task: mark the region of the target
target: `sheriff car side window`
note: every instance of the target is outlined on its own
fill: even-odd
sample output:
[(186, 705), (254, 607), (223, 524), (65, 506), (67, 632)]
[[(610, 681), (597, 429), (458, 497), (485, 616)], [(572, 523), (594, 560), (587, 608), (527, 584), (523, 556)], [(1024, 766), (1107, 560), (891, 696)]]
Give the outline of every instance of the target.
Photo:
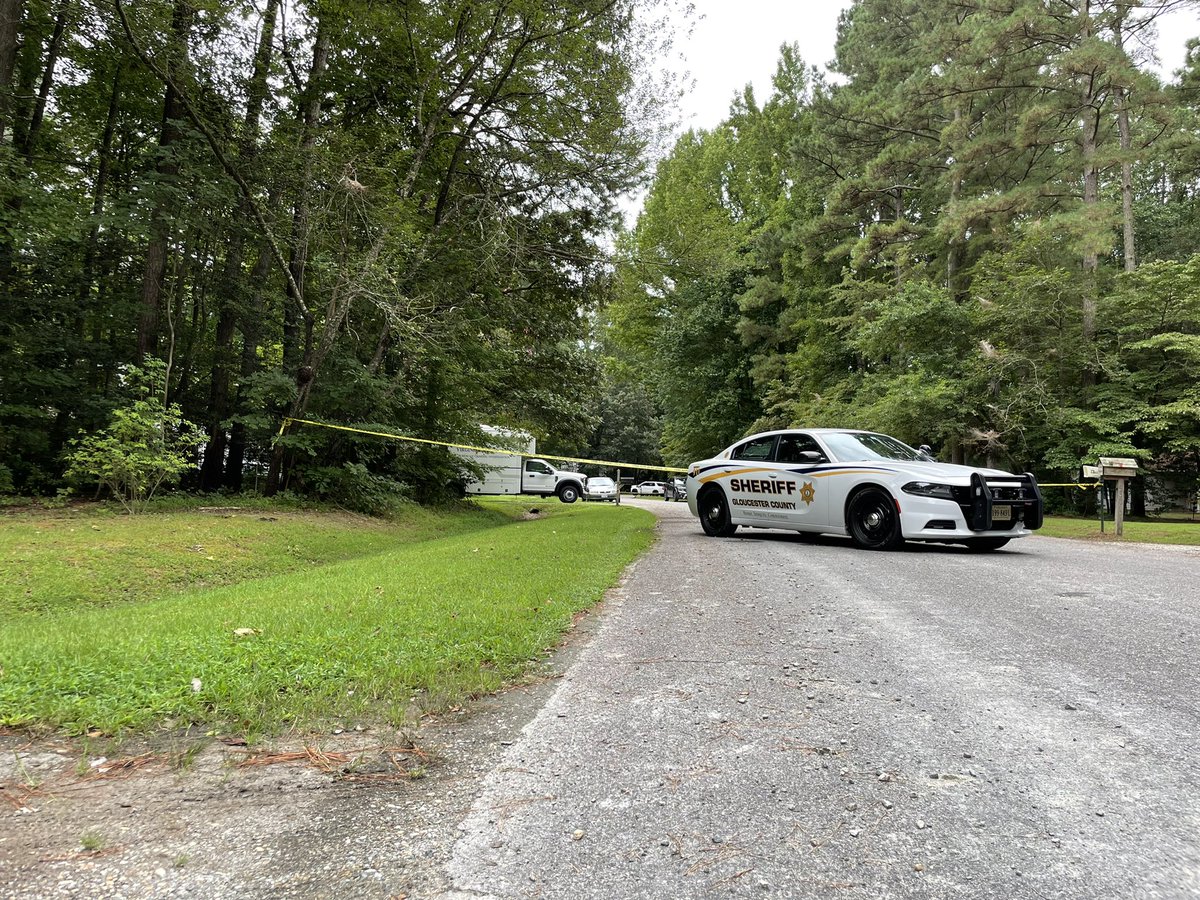
[(551, 470), (547, 464), (536, 461), (528, 461), (525, 467), (526, 472), (534, 474), (551, 474)]
[(770, 459), (775, 442), (775, 436), (752, 439), (746, 442), (735, 449), (731, 455), (732, 460), (764, 461)]
[[(815, 440), (807, 434), (786, 434), (780, 436), (776, 460), (780, 463), (828, 462), (827, 458)], [(802, 454), (816, 452), (820, 457), (805, 456)]]

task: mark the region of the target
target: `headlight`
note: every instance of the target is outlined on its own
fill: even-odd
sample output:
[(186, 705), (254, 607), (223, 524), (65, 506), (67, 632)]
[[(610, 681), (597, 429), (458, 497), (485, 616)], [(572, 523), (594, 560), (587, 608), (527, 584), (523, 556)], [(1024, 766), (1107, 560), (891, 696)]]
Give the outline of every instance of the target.
[(926, 482), (917, 481), (911, 482), (903, 486), (902, 490), (907, 493), (919, 496), (931, 497), (945, 499), (953, 499), (952, 487), (948, 485)]

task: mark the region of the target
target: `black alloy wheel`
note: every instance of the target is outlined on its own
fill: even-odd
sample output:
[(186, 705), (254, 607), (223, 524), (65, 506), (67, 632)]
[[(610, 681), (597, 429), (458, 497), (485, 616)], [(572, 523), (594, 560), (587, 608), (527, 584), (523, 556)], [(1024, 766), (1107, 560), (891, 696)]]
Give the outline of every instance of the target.
[(732, 536), (736, 531), (738, 526), (731, 522), (728, 504), (720, 487), (712, 486), (699, 496), (698, 507), (702, 528), (707, 535), (717, 537), (725, 537)]
[(886, 550), (898, 548), (903, 542), (899, 514), (895, 501), (885, 490), (878, 488), (865, 488), (852, 497), (847, 512), (847, 524), (850, 535), (859, 548), (873, 550)]
[(579, 489), (572, 484), (567, 484), (560, 487), (559, 492), (559, 498), (561, 502), (569, 504), (575, 502), (579, 497)]

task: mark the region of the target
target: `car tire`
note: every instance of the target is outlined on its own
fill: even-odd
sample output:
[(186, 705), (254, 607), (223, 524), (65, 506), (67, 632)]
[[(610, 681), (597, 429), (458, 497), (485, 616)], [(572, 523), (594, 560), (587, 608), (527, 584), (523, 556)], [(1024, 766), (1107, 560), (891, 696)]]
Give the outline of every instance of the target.
[(698, 502), (698, 509), (702, 528), (707, 535), (715, 537), (730, 537), (736, 532), (738, 526), (731, 522), (728, 503), (721, 488), (715, 486), (710, 488), (701, 495)]
[(569, 504), (574, 502), (579, 499), (580, 495), (579, 488), (573, 484), (563, 484), (558, 491), (558, 496), (561, 502)]
[(847, 505), (846, 520), (847, 530), (856, 545), (861, 549), (876, 550), (888, 550), (898, 548), (903, 542), (899, 513), (895, 501), (886, 490), (876, 487), (867, 487), (854, 494)]
[(970, 539), (965, 542), (968, 549), (972, 552), (991, 552), (999, 549), (1009, 543), (1010, 538), (994, 538), (976, 538)]

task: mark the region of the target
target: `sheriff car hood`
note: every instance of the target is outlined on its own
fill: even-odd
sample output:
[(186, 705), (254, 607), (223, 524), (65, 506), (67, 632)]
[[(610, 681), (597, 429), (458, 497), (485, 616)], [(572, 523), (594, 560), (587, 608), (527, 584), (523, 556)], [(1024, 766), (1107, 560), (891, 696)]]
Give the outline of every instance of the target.
[(927, 463), (884, 461), (872, 461), (872, 463), (890, 468), (894, 467), (896, 471), (912, 475), (915, 480), (943, 483), (968, 484), (973, 473), (978, 473), (989, 478), (1019, 478), (1012, 473), (1001, 470), (966, 466), (944, 463)]

